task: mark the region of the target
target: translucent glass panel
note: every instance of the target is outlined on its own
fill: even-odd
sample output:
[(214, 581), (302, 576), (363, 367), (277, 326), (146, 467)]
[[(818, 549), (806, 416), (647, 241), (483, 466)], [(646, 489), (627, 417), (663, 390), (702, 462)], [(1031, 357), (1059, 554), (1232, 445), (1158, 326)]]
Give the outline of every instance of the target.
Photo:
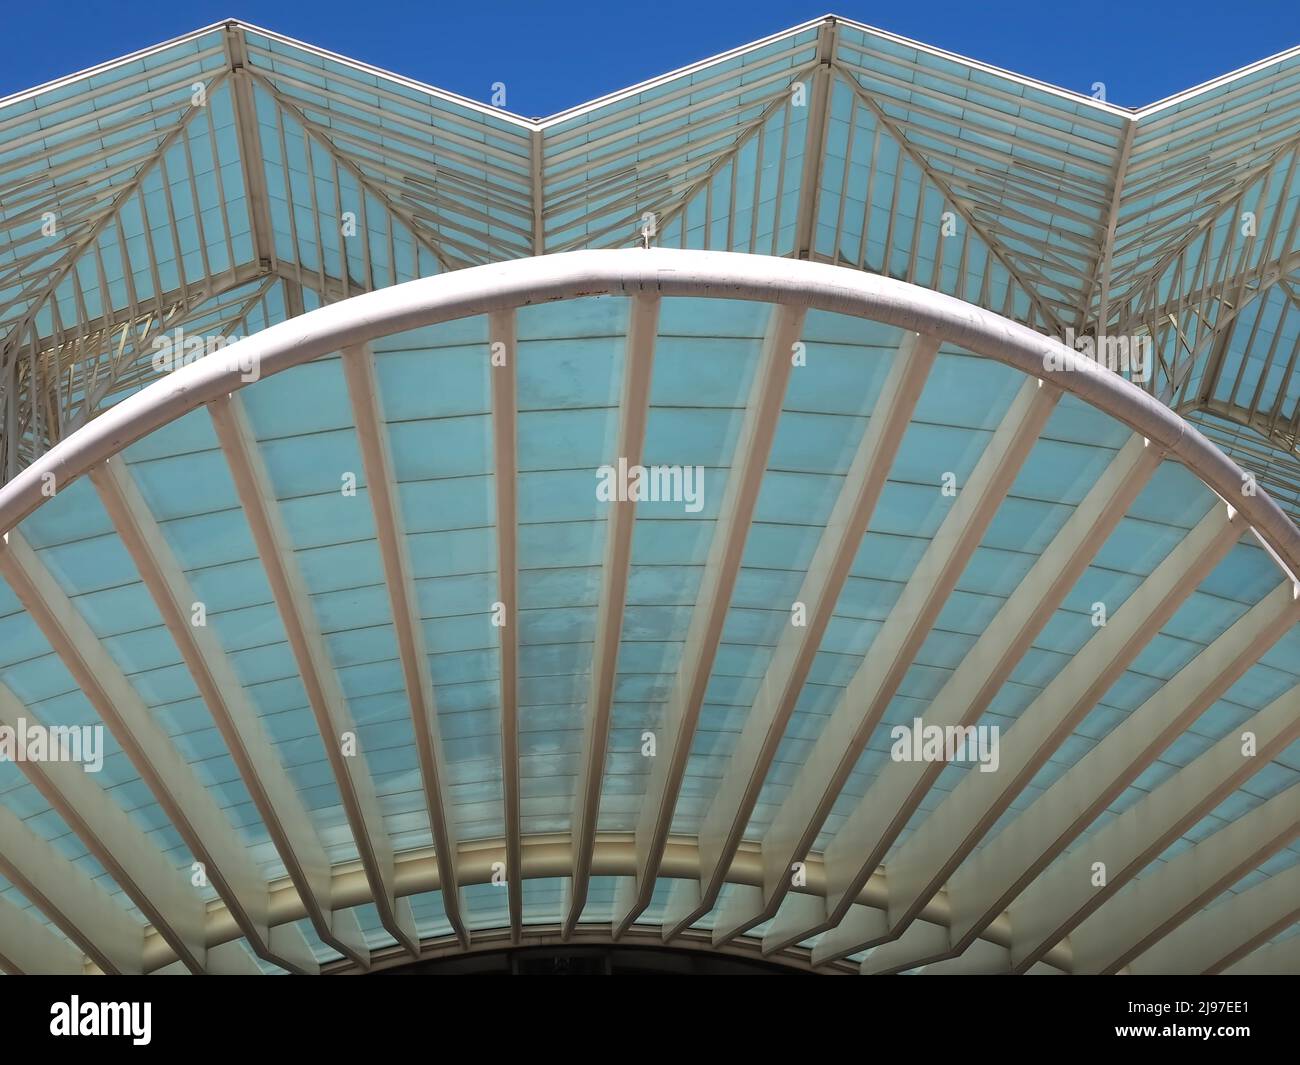
[[(1300, 780), (1300, 770), (1296, 766), (1300, 745), (1298, 741), (1283, 757), (1261, 766), (1258, 772), (1163, 850), (1157, 858), (1143, 870), (1140, 876), (1149, 876), (1160, 866), (1222, 831), (1269, 800), (1288, 791), (1290, 804), (1300, 802), (1300, 790), (1291, 791)], [(1300, 862), (1300, 840), (1294, 840), (1280, 847), (1233, 889), (1239, 891), (1255, 885), (1268, 876), (1283, 871)]]
[(1214, 385), (1213, 399), (1266, 412), (1276, 409), (1283, 425), (1293, 416), (1300, 396), (1300, 379), (1295, 376), (1293, 359), (1300, 344), (1300, 310), (1284, 289), (1275, 286), (1265, 292), (1242, 309), (1233, 329), (1223, 362)]
[(293, 927), (303, 935), (316, 961), (322, 965), (342, 959), (343, 955), (333, 948), (325, 944), (320, 938), (314, 926), (310, 920), (303, 918), (293, 923)]
[[(569, 833), (589, 724), (593, 652), (612, 509), (597, 491), (600, 467), (618, 462), (630, 302), (595, 297), (520, 309), (509, 369), (517, 376), (517, 526), (498, 530), (495, 436), (491, 322), (482, 316), (387, 337), (373, 345), (379, 408), (443, 747), (448, 815), (461, 842), (504, 837), (503, 778), (518, 771), (524, 834)], [(702, 468), (701, 496), (637, 503), (597, 830), (631, 833), (643, 812), (648, 771), (645, 733), (662, 738), (665, 707), (683, 676), (683, 652), (710, 552), (725, 531), (719, 521), (773, 309), (745, 302), (673, 297), (662, 304), (646, 404), (645, 465)], [(326, 663), (340, 682), (386, 833), (398, 854), (431, 845), (425, 791), (360, 442), (340, 356), (329, 356), (248, 385), (239, 395), (292, 565), (301, 572), (305, 613), (321, 631)], [(674, 833), (697, 834), (735, 750), (858, 449), (881, 415), (885, 382), (901, 368), (898, 329), (812, 311), (784, 394), (672, 824)], [(321, 731), (209, 413), (198, 410), (126, 447), (122, 460), (215, 638), (334, 863), (358, 857)], [(743, 831), (761, 841), (909, 582), (931, 578), (920, 566), (1026, 381), (1018, 371), (944, 346), (921, 392), (811, 666)], [(1019, 585), (1131, 439), (1127, 428), (1066, 394), (1046, 421), (819, 831), (813, 849), (823, 851), (889, 764), (892, 727), (924, 716)], [(270, 880), (285, 873), (236, 765), (95, 490), (86, 477), (67, 485), (23, 522), (22, 533)], [(1074, 656), (1089, 653), (1099, 602), (1112, 622), (1185, 535), (1221, 502), (1180, 464), (1163, 461), (982, 712), (980, 722), (1010, 733)], [(988, 836), (997, 834), (1280, 584), (1281, 570), (1243, 527), (1243, 537), (1145, 643), (1041, 765)], [(1300, 631), (1290, 631), (1124, 789), (1090, 831), (1101, 828), (1300, 681)], [(9, 588), (0, 586), (0, 678), (31, 711), (54, 723), (95, 724), (99, 716)], [(100, 784), (179, 870), (193, 858), (132, 765), (110, 737)], [(17, 768), (0, 764), (0, 799), (134, 914), (135, 910)], [(499, 551), (515, 553), (519, 599), (507, 622), (518, 642), (519, 765), (503, 767)], [(1271, 760), (1182, 838), (1169, 841), (1170, 857), (1292, 784), (1300, 770), (1293, 749)], [(552, 925), (567, 913), (569, 884), (551, 877), (525, 884), (525, 922)], [(470, 926), (496, 929), (508, 922), (506, 891), (489, 884), (466, 887)], [(894, 845), (902, 845), (970, 770), (948, 765)], [(595, 877), (581, 920), (612, 921), (624, 879)], [(415, 899), (422, 935), (451, 931), (439, 901)], [(670, 883), (659, 880), (645, 923), (663, 920)], [(359, 908), (374, 943), (387, 942), (374, 914)]]
[[(261, 561), (227, 465), (206, 412), (197, 411), (126, 450), (127, 467), (184, 574), (197, 603), (203, 604), (207, 626), (216, 638), (290, 777), (331, 854), (344, 861), (356, 853), (318, 728)], [(216, 727), (195, 691), (184, 701), (172, 698), (160, 714), (174, 734), (212, 733)], [(284, 406), (278, 417), (283, 431), (318, 429), (308, 419), (325, 412), (326, 400)], [(294, 372), (265, 381), (268, 402), (297, 380), (303, 387), (318, 367), (303, 367), (307, 372), (295, 380)], [(262, 401), (250, 388), (240, 400), (253, 417)], [(304, 500), (322, 487), (319, 478), (302, 486)], [(284, 474), (271, 463), (272, 481)]]
[(452, 934), (452, 927), (446, 915), (444, 899), (441, 891), (429, 891), (408, 897), (419, 934), (422, 939), (438, 938)]
[[(283, 175), (276, 181), (278, 141), (297, 187), (278, 204), (281, 209), (293, 204), (297, 235), (317, 240), (314, 213), (320, 208), (333, 219), (349, 208), (327, 195), (324, 186), (303, 196), (309, 182), (336, 183), (340, 176), (322, 147), (341, 160), (349, 182), (362, 175), (379, 211), (369, 211), (378, 233), (393, 221), (393, 237), (407, 246), (395, 257), (402, 265), (418, 254), (420, 275), (427, 264), (438, 270), (465, 263), (499, 260), (529, 254), (531, 237), (529, 138), (527, 127), (507, 117), (431, 89), (328, 57), (275, 37), (248, 31), (247, 56), (260, 77), (258, 109), (263, 143), (270, 144), (268, 176), (284, 192)], [(308, 123), (327, 134), (315, 133), (315, 157), (309, 161), (304, 146)], [(369, 243), (376, 266), (390, 261), (382, 239)], [(493, 196), (465, 196), (465, 188), (492, 187)], [(360, 219), (360, 196), (349, 207)], [(282, 210), (277, 223), (284, 228), (287, 219)], [(281, 227), (277, 237), (293, 236)], [(337, 240), (339, 224), (331, 227)]]
[(719, 647), (674, 822), (674, 831), (694, 831), (708, 805), (773, 650), (790, 616), (791, 605), (797, 600), (805, 572), (896, 354), (900, 334), (886, 327), (847, 322), (813, 312), (800, 335), (806, 347), (807, 365), (793, 368)]
[(633, 877), (593, 876), (588, 881), (587, 899), (579, 919), (579, 923), (592, 924), (608, 924), (619, 920), (623, 915), (616, 910), (621, 890), (633, 886)]
[[(751, 107), (758, 116), (749, 127), (726, 124), (730, 137), (720, 147), (729, 153), (714, 160), (702, 155), (693, 162), (701, 186), (691, 198), (668, 214), (656, 246), (729, 250), (772, 255), (790, 254), (794, 249), (802, 178), (802, 158), (807, 136), (807, 107), (789, 104), (790, 88), (776, 85), (776, 103), (786, 100), (786, 105), (771, 111), (772, 101), (758, 98)], [(618, 229), (613, 235), (620, 238), (603, 243), (626, 245), (633, 230)], [(752, 137), (744, 134), (748, 127), (757, 131)]]
[(0, 902), (12, 907), (24, 917), (62, 942), (71, 943), (62, 931), (49, 920), (39, 907), (35, 906), (17, 887), (0, 875)]
[[(88, 480), (72, 482), (22, 524), (21, 532), (148, 710), (187, 701), (194, 710), (198, 694), (162, 621)], [(7, 585), (0, 585), (0, 608), (23, 637), (6, 643), (20, 657), (0, 671), (0, 679), (36, 719), (45, 725), (101, 726), (101, 717)], [(200, 703), (201, 720), (188, 729), (165, 726), (181, 754), (250, 846), (267, 838), (240, 778)], [(96, 733), (103, 750), (103, 768), (92, 776), (177, 868), (188, 870), (195, 859), (109, 729)], [(84, 856), (82, 845), (68, 838), (68, 845)], [(210, 885), (202, 889), (211, 897), (216, 894)]]
[[(817, 29), (804, 30), (649, 86), (556, 121), (544, 130), (544, 187), (547, 204), (546, 249), (557, 252), (577, 247), (627, 246), (635, 239), (641, 211), (648, 209), (659, 213), (660, 246), (708, 247), (782, 254), (791, 248), (808, 106), (788, 106), (791, 83), (816, 62)], [(698, 189), (688, 206), (678, 202), (684, 186)]]
[[(235, 143), (229, 82), (217, 83), (228, 64), (219, 32), (210, 32), (120, 65), (91, 78), (69, 81), (6, 103), (3, 118), (5, 137), (0, 163), (15, 194), (5, 195), (0, 214), (11, 239), (11, 262), (24, 262), (0, 284), (0, 322), (8, 326), (29, 309), (32, 295), (52, 285), (52, 298), (34, 310), (36, 329), (42, 334), (154, 298), (253, 258), (238, 152)], [(64, 270), (68, 236), (91, 241), (75, 270)], [(43, 213), (52, 204), (60, 238), (51, 241)], [(203, 106), (193, 106), (195, 84), (212, 88)], [(118, 199), (114, 222), (97, 225)]]
[(397, 941), (383, 926), (377, 909), (372, 903), (365, 903), (352, 908), (364, 938), (367, 948), (371, 951), (383, 950), (395, 946)]
[(768, 308), (719, 300), (689, 299), (667, 301), (662, 307), (651, 389), (643, 464), (702, 468), (701, 494), (697, 506), (684, 500), (638, 503), (614, 696), (613, 717), (600, 814), (600, 830), (630, 830), (636, 827), (646, 775), (653, 765), (644, 734), (660, 735), (665, 707), (679, 678), (684, 644), (717, 524), (717, 516), (735, 458), (734, 453), (769, 315)]
[(680, 882), (684, 888), (687, 884), (671, 878), (660, 877), (655, 880), (650, 902), (642, 912), (637, 916), (635, 923), (639, 925), (661, 925), (666, 919), (669, 900), (675, 886)]
[(817, 250), (832, 259), (913, 282), (1013, 314), (1033, 317), (1025, 288), (1015, 281), (1002, 256), (995, 254), (985, 234), (957, 216), (942, 189), (853, 87), (851, 77), (841, 70), (833, 80), (828, 103), (829, 113), (823, 161), (818, 173), (819, 190), (815, 236)]
[[(823, 845), (860, 796), (854, 777), (866, 784), (888, 763), (892, 728), (921, 716), (979, 635), (996, 621), (999, 610), (1127, 439), (1127, 430), (1067, 397), (1062, 400), (957, 585), (956, 592), (940, 614), (935, 631), (948, 629), (966, 645), (938, 676), (928, 695), (907, 705), (895, 698), (833, 811), (818, 845)], [(1096, 602), (1112, 618), (1141, 582), (1211, 506), (1213, 498), (1181, 466), (1167, 462), (1160, 467), (1088, 567), (1041, 630), (976, 723), (1006, 733), (1077, 652), (1095, 635)], [(1100, 737), (1096, 730), (1104, 718), (1107, 731), (1117, 718), (1105, 715), (1106, 699), (1128, 692), (1130, 702), (1142, 688), (1142, 669), (1135, 664), (1131, 675), (1126, 673), (1092, 716), (1081, 722), (1062, 757), (1072, 764)], [(955, 763), (944, 768), (894, 847), (902, 846), (913, 828), (948, 796), (970, 767)], [(1008, 818), (1024, 807), (1060, 770), (1048, 768), (1013, 805)], [(1110, 446), (1086, 445), (1089, 437)]]
[[(997, 215), (995, 224), (979, 224), (981, 243), (994, 234), (998, 262), (988, 264), (1000, 280), (1032, 276), (1037, 298), (1067, 306), (1078, 300), (1087, 283), (1094, 246), (1104, 233), (1103, 207), (1126, 120), (1088, 101), (1072, 99), (993, 72), (974, 69), (960, 61), (849, 25), (841, 27), (837, 39), (838, 69), (847, 90), (838, 92), (833, 117), (858, 128), (863, 160), (899, 150), (893, 131), (900, 130), (914, 171), (907, 189), (884, 171), (885, 202), (909, 212), (915, 202), (914, 222), (882, 210), (878, 221), (900, 242), (915, 241), (924, 226), (931, 229), (925, 246), (958, 244), (961, 240), (934, 241), (941, 214), (925, 211), (915, 189), (923, 182), (944, 185), (942, 210), (954, 210), (953, 200), (974, 205), (976, 216)], [(844, 140), (828, 144), (828, 173), (849, 153)], [(1058, 186), (1047, 196), (1040, 182), (1044, 173), (1056, 176)], [(827, 238), (841, 227), (823, 212)], [(1004, 209), (1008, 196), (1016, 201), (1014, 212)], [(923, 180), (916, 163), (923, 163), (930, 176)], [(845, 183), (859, 190), (873, 181)], [(891, 260), (896, 247), (879, 249)], [(855, 262), (872, 258), (868, 247)], [(958, 227), (966, 229), (970, 220), (963, 216)]]
[[(945, 477), (956, 486), (964, 485), (1023, 381), (1020, 375), (1000, 366), (992, 373), (968, 358), (941, 350), (924, 388), (847, 579), (837, 599), (835, 611), (750, 820), (748, 832), (760, 838), (816, 740), (888, 616), (931, 539), (940, 528), (956, 496), (944, 491)], [(971, 641), (963, 634), (947, 634), (937, 629), (929, 637), (902, 682), (890, 711), (911, 716), (920, 701), (933, 696), (944, 670), (953, 668)]]
[(462, 887), (462, 897), (466, 925), (472, 931), (506, 927), (510, 924), (509, 914), (508, 891), (504, 883), (498, 884), (473, 884)]
[[(356, 432), (340, 362), (329, 358), (264, 381), (244, 402), (292, 547), (316, 551), (314, 566), (301, 565), (303, 585), (356, 726), (357, 746), (365, 758), (389, 835), (406, 846), (427, 845), (431, 840), (406, 687), (397, 653), (392, 616)], [(394, 464), (400, 492), (405, 471), (395, 454)], [(342, 737), (328, 736), (324, 742), (342, 743)]]
[[(451, 822), (460, 839), (501, 836), (505, 828), (501, 803), (500, 662), (497, 632), (491, 625), (492, 604), (497, 600), (494, 487), (487, 323), (481, 318), (386, 338), (375, 345), (375, 365), (418, 607), (420, 613), (443, 746)], [(393, 697), (393, 711), (410, 715), (403, 690)]]
[(597, 495), (597, 470), (616, 463), (628, 304), (621, 299), (529, 307), (518, 312), (518, 534), (519, 767), (523, 832), (566, 831), (569, 827), (584, 736), (609, 508)]

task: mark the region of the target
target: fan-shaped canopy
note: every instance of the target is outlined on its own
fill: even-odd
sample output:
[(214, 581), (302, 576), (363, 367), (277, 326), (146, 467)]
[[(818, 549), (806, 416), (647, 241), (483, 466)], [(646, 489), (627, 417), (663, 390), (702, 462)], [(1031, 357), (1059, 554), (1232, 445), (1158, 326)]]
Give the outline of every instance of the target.
[[(1300, 531), (1224, 455), (1161, 402), (1032, 330), (942, 294), (842, 267), (730, 253), (637, 249), (548, 256), (448, 273), (332, 304), (174, 369), (81, 428), (0, 489), (0, 724), (30, 737), (48, 725), (104, 727), (101, 772), (53, 759), (1, 762), (0, 955), (11, 969), (232, 970), (361, 966), (558, 934), (578, 941), (680, 937), (835, 970), (855, 961), (866, 971), (1201, 971), (1269, 969), (1294, 961), (1300, 740)], [(964, 743), (935, 759), (924, 726)]]

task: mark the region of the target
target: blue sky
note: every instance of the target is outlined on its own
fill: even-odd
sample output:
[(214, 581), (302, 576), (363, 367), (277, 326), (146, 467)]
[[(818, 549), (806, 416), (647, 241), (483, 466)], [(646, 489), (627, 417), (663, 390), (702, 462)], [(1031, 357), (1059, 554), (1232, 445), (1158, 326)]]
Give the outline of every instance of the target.
[(9, 2), (0, 39), (0, 97), (231, 16), (486, 102), (493, 82), (506, 82), (509, 110), (532, 116), (543, 116), (823, 14), (828, 10), (989, 63), (1087, 93), (1095, 80), (1105, 82), (1112, 103), (1140, 106), (1300, 43), (1300, 2), (1291, 0), (1144, 0), (1056, 3), (1039, 0), (914, 0), (896, 5), (855, 0), (747, 0), (743, 3), (710, 3), (705, 0), (579, 3), (560, 0), (283, 0), (273, 3), (250, 0), (170, 0)]

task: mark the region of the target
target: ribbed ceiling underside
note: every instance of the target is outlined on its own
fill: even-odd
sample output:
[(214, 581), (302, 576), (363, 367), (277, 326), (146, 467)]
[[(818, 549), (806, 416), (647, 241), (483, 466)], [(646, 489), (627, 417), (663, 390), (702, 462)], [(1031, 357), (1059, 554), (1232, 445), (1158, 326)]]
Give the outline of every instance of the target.
[[(261, 353), (256, 380), (240, 380), (241, 361), (205, 360), (114, 408), (0, 495), (0, 726), (104, 726), (104, 766), (0, 758), (0, 963), (15, 971), (317, 971), (557, 934), (581, 941), (682, 937), (828, 969), (856, 962), (863, 972), (1210, 972), (1295, 969), (1300, 934), (1300, 597), (1295, 530), (1262, 497), (1246, 495), (1169, 413), (1117, 378), (1043, 367), (1034, 334), (927, 292), (842, 269), (732, 255), (637, 249), (540, 258), (421, 281), (396, 299), (366, 296), (250, 338), (233, 352)], [(602, 466), (701, 472), (648, 499), (601, 493)], [(987, 738), (959, 754), (897, 741), (921, 721)], [(449, 292), (477, 313), (427, 314)]]

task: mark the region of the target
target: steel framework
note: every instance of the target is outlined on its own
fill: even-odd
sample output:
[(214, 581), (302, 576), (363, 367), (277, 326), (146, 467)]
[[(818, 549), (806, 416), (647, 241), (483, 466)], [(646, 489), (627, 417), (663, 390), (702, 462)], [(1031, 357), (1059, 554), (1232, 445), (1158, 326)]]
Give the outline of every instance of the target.
[[(1297, 919), (1291, 869), (1223, 902), (1250, 915), (1230, 924), (1197, 911), (1300, 835), (1300, 785), (1290, 785), (1133, 883), (1134, 876), (1300, 738), (1300, 683), (1292, 683), (1241, 725), (1258, 745), (1246, 756), (1235, 728), (1117, 814), (1111, 802), (1237, 680), (1258, 667), (1300, 621), (1300, 531), (1265, 493), (1245, 491), (1241, 468), (1161, 401), (1032, 329), (938, 292), (835, 265), (722, 252), (635, 249), (577, 252), (477, 267), (361, 295), (262, 330), (119, 401), (0, 487), (0, 574), (22, 604), (14, 646), (26, 648), (40, 631), (216, 889), (208, 909), (182, 887), (161, 847), (76, 767), (23, 762), (19, 768), (147, 920), (137, 925), (103, 885), (10, 815), (3, 870), (33, 905), (0, 907), (0, 959), (13, 971), (148, 971), (255, 971), (254, 959), (295, 972), (320, 971), (299, 919), (348, 967), (392, 960), (375, 933), (412, 957), (473, 940), (460, 898), (467, 885), (509, 885), (505, 936), (518, 943), (528, 883), (570, 877), (555, 935), (578, 936), (593, 875), (622, 878), (604, 927), (615, 939), (644, 924), (658, 882), (676, 883), (656, 922), (670, 941), (712, 912), (711, 941), (720, 948), (760, 927), (763, 952), (834, 968), (866, 948), (862, 972), (929, 971), (1249, 970), (1274, 966), (1290, 940), (1274, 938)], [(576, 309), (603, 296), (629, 303), (615, 447), (639, 455), (664, 316), (676, 302), (704, 298), (771, 307), (684, 644), (634, 832), (599, 831), (598, 802), (610, 784), (609, 695), (623, 642), (637, 504), (613, 506), (599, 584), (600, 633), (593, 648), (570, 834), (527, 831), (521, 818), (519, 733), (516, 557), (521, 531), (511, 474), (520, 462), (516, 320), (526, 309), (566, 300)], [(969, 772), (950, 793), (933, 789), (933, 767), (895, 762), (860, 796), (846, 786), (896, 691), (957, 595), (959, 580), (1059, 405), (1068, 399), (1109, 416), (1130, 434), (930, 704), (935, 720), (973, 722), (1023, 659), (1066, 595), (1163, 464), (1179, 464), (1214, 494), (1204, 517), (1176, 535), (1118, 608), (1023, 709), (1004, 744), (1001, 773)], [(503, 838), (456, 839), (445, 753), (447, 718), (438, 708), (403, 516), (389, 421), (376, 382), (375, 347), (388, 338), (461, 321), (486, 322), (507, 356), (490, 370), (498, 593), (508, 621), (498, 632)], [(687, 757), (724, 630), (793, 370), (790, 354), (814, 313), (887, 326), (903, 338), (801, 581), (808, 626), (786, 626), (695, 833), (673, 831)], [(393, 844), (368, 760), (340, 756), (338, 739), (359, 727), (290, 531), (269, 464), (275, 442), (258, 438), (246, 409), (264, 380), (340, 359), (419, 763), (421, 801), (433, 847), (405, 853)], [(123, 453), (206, 410), (318, 730), (357, 853), (334, 862), (220, 644), (184, 617), (193, 593)], [(1021, 384), (973, 468), (793, 775), (765, 832), (753, 833), (751, 816), (818, 647), (940, 348), (1013, 369)], [(88, 476), (112, 526), (68, 549), (94, 552), (105, 535), (120, 542), (211, 713), (286, 873), (268, 882), (204, 782), (158, 723), (80, 594), (67, 591), (71, 560), (31, 546), (42, 512)], [(1039, 770), (1231, 554), (1253, 549), (1263, 594), (1055, 781), (1030, 787)], [(417, 930), (411, 896), (439, 891), (451, 937), (432, 941)], [(11, 724), (37, 711), (0, 685), (0, 718)], [(360, 935), (354, 907), (374, 905), (381, 932)], [(938, 800), (905, 839), (900, 830), (926, 794)], [(835, 805), (848, 808), (828, 847), (817, 844)], [(1089, 867), (1101, 859), (1110, 873), (1099, 891)], [(1087, 831), (1088, 847), (1063, 853)], [(1190, 931), (1208, 920), (1212, 938)]]
[[(1146, 108), (1128, 109), (1033, 81), (830, 15), (545, 119), (528, 119), (387, 73), (238, 21), (226, 21), (0, 103), (0, 413), (4, 426), (0, 473), (7, 479), (80, 425), (151, 378), (149, 355), (157, 336), (177, 327), (207, 335), (238, 336), (326, 302), (434, 273), (550, 252), (632, 246), (651, 213), (660, 245), (769, 254), (843, 264), (939, 290), (1046, 332), (1151, 337), (1156, 359), (1147, 390), (1204, 427), (1295, 516), (1300, 513), (1300, 314), (1294, 302), (1299, 257), (1296, 165), (1300, 142), (1300, 51), (1291, 50)], [(88, 120), (83, 101), (104, 95)]]

